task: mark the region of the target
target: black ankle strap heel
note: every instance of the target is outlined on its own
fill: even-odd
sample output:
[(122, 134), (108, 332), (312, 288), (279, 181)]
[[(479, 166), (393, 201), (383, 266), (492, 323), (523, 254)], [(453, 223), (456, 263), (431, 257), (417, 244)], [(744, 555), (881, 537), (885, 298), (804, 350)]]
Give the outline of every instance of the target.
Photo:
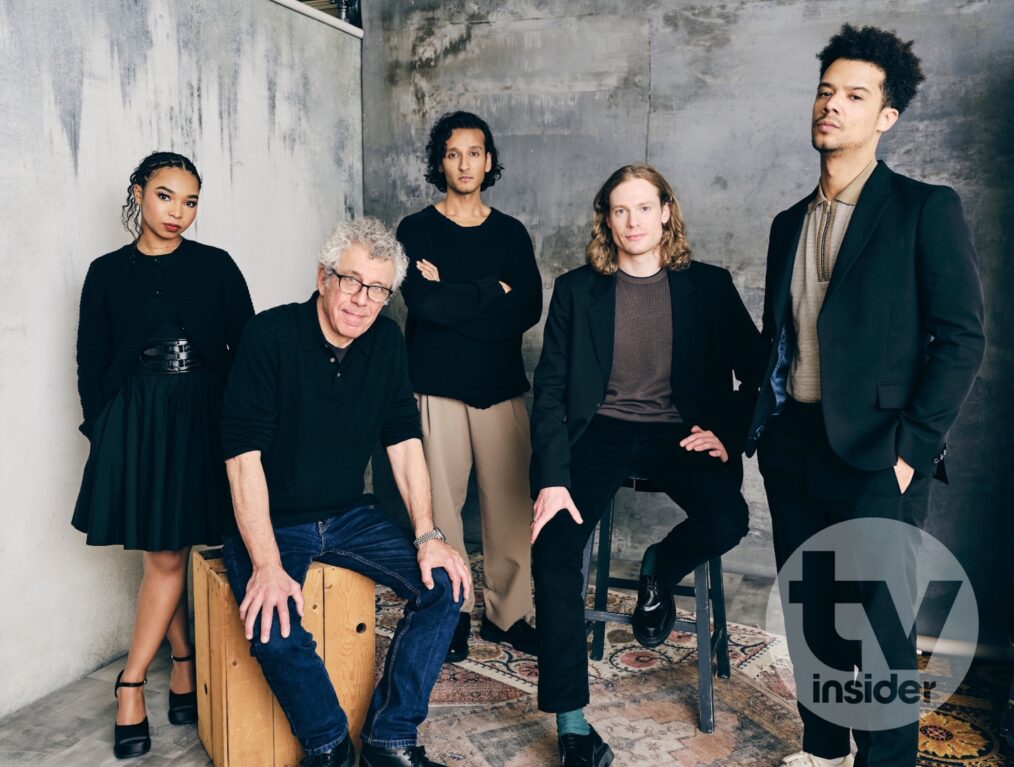
[[(197, 722), (197, 703), (196, 690), (186, 693), (178, 694), (169, 689), (169, 696), (168, 720), (171, 724), (178, 725), (192, 724)], [(194, 660), (194, 653), (183, 657), (169, 656), (173, 662), (186, 662)]]
[[(114, 724), (114, 754), (119, 760), (143, 755), (150, 750), (151, 744), (148, 720), (146, 716), (140, 723), (125, 725)], [(141, 688), (147, 684), (147, 677), (141, 682), (122, 682), (123, 670), (118, 675), (114, 687), (114, 697), (118, 697), (118, 689), (123, 688)]]

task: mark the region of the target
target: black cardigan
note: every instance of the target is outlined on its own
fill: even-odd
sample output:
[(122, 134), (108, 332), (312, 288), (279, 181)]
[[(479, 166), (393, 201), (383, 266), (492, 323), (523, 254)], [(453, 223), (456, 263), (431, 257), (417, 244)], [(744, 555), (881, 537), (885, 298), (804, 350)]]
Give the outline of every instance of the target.
[[(82, 291), (77, 342), (78, 387), (84, 416), (80, 429), (89, 438), (96, 419), (136, 365), (158, 315), (159, 305), (134, 264), (135, 259), (148, 257), (137, 253), (132, 243), (91, 262)], [(225, 251), (184, 239), (179, 248), (166, 263), (166, 274), (161, 288), (170, 314), (181, 323), (185, 333), (207, 365), (224, 382), (244, 325), (253, 314), (253, 307), (245, 281), (237, 265)]]

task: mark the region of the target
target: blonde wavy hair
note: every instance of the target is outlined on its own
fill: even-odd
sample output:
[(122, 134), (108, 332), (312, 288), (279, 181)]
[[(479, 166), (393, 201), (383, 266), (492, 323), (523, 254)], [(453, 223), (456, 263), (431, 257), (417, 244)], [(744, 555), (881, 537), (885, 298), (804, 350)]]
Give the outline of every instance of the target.
[(661, 204), (670, 206), (670, 218), (663, 226), (662, 238), (659, 246), (662, 268), (674, 271), (686, 269), (690, 264), (692, 253), (687, 239), (681, 210), (671, 186), (653, 166), (645, 163), (624, 166), (615, 171), (603, 185), (594, 198), (594, 216), (591, 239), (586, 247), (586, 260), (596, 272), (605, 275), (614, 275), (618, 269), (617, 249), (609, 227), (610, 197), (614, 189), (624, 182), (635, 179), (644, 179), (653, 185), (658, 191)]

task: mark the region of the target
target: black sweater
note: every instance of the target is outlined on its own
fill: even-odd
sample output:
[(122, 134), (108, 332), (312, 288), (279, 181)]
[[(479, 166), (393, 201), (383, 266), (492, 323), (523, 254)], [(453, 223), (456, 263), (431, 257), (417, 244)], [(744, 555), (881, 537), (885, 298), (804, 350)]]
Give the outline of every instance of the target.
[[(522, 394), (529, 388), (521, 352), (522, 333), (537, 323), (542, 312), (542, 283), (528, 232), (519, 220), (493, 209), (484, 223), (474, 227), (461, 227), (430, 206), (402, 220), (397, 235), (412, 262), (401, 290), (408, 310), (405, 333), (409, 351), (409, 373), (416, 392), (460, 400), (473, 407), (484, 408)], [(439, 269), (440, 282), (426, 281), (414, 264), (425, 258)], [(511, 292), (505, 294), (499, 284), (501, 280), (511, 286)]]
[(135, 367), (163, 308), (177, 321), (206, 364), (224, 383), (232, 356), (246, 322), (253, 314), (253, 307), (245, 281), (238, 267), (225, 251), (185, 239), (171, 256), (164, 258), (165, 276), (154, 284), (135, 260), (148, 257), (138, 253), (132, 243), (97, 259), (89, 266), (82, 292), (77, 343), (78, 386), (84, 417), (80, 430), (89, 437), (96, 418)]
[(326, 342), (317, 315), (317, 293), (304, 303), (283, 305), (258, 314), (247, 326), (226, 388), (222, 419), (222, 444), (224, 459), (259, 449), (268, 487), (271, 520), (276, 527), (323, 520), (364, 502), (377, 503), (375, 498), (363, 496), (363, 476), (377, 440), (385, 447), (421, 437), (420, 417), (407, 374), (404, 339), (395, 321), (382, 316), (350, 345), (341, 362)]

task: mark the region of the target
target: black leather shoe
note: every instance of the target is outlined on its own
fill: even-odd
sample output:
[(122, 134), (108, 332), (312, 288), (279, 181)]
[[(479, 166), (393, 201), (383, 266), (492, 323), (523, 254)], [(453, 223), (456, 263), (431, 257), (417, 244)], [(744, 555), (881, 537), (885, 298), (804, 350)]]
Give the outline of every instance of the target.
[[(192, 724), (197, 722), (197, 701), (196, 690), (186, 693), (177, 694), (170, 689), (168, 694), (169, 700), (168, 719), (171, 724), (178, 725)], [(172, 662), (188, 662), (194, 660), (194, 655), (179, 657), (170, 656)]]
[[(147, 753), (151, 749), (151, 744), (148, 720), (146, 716), (140, 723), (125, 725), (114, 724), (114, 742), (113, 751), (116, 758), (123, 759), (141, 756)], [(147, 683), (147, 679), (141, 682), (121, 682), (123, 670), (117, 676), (114, 688), (114, 696), (118, 698), (118, 690), (122, 687), (133, 688), (142, 687)]]
[(359, 767), (446, 767), (446, 766), (432, 761), (426, 757), (424, 747), (420, 746), (387, 749), (375, 746), (364, 742), (360, 755)]
[(559, 736), (559, 750), (561, 767), (607, 767), (612, 763), (614, 756), (609, 746), (603, 741), (594, 728), (590, 727), (589, 735), (566, 734)]
[(494, 624), (484, 615), (480, 627), (480, 637), (489, 642), (506, 644), (523, 653), (533, 656), (537, 656), (537, 635), (535, 629), (523, 619), (519, 619), (505, 631)]
[(644, 646), (651, 648), (662, 644), (672, 631), (676, 615), (675, 601), (672, 592), (661, 584), (655, 576), (641, 576), (640, 581), (637, 602), (632, 618), (632, 630), (637, 641)]
[(353, 747), (351, 738), (347, 738), (332, 751), (304, 758), (301, 767), (355, 767), (356, 755)]
[(469, 613), (462, 612), (459, 617), (458, 623), (453, 634), (452, 639), (445, 658), (445, 662), (458, 662), (467, 658), (469, 653), (468, 642), (470, 635), (471, 618)]

